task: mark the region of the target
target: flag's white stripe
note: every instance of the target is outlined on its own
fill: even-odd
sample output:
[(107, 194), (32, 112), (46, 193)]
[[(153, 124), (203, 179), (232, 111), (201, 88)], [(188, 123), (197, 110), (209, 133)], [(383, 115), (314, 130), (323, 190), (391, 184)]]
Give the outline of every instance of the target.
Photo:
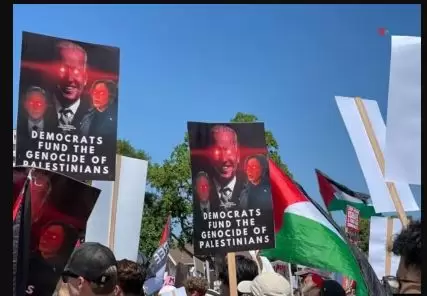
[(298, 215), (312, 220), (316, 223), (320, 223), (321, 224), (332, 231), (333, 232), (339, 237), (344, 240), (337, 230), (333, 227), (327, 219), (318, 210), (311, 202), (305, 201), (307, 202), (298, 202), (293, 204), (289, 206), (285, 209), (285, 215), (286, 213)]
[(354, 197), (349, 195), (343, 191), (339, 190), (335, 185), (331, 185), (334, 187), (336, 194), (335, 193), (336, 198), (340, 200), (344, 200), (349, 202), (363, 204), (363, 201)]

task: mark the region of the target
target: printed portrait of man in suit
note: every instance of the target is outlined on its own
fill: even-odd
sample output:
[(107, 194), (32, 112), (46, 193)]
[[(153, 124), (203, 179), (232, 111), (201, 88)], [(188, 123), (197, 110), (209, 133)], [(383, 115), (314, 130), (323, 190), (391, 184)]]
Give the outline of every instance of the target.
[[(193, 226), (194, 248), (195, 254), (201, 255), (257, 249), (274, 246), (275, 242), (270, 238), (274, 236), (273, 215), (267, 150), (263, 123), (214, 123), (188, 122), (188, 140), (190, 152), (193, 192)], [(264, 237), (260, 233), (260, 226), (264, 232)]]
[(212, 203), (213, 207), (218, 206), (223, 209), (232, 209), (238, 207), (240, 202), (240, 198), (243, 182), (242, 178), (238, 178), (237, 174), (240, 161), (240, 155), (238, 139), (236, 132), (230, 127), (223, 125), (215, 125), (211, 130), (210, 146), (211, 150), (211, 157), (210, 157), (213, 174), (214, 192), (213, 191)]
[(87, 98), (82, 97), (88, 79), (87, 68), (87, 53), (83, 48), (75, 43), (68, 41), (59, 41), (56, 46), (56, 53), (55, 57), (58, 63), (58, 71), (56, 77), (53, 99), (55, 108), (55, 116), (57, 120), (57, 127), (64, 131), (69, 131), (80, 132), (81, 125), (90, 108), (90, 104)]
[(22, 98), (25, 111), (27, 116), (22, 118), (24, 127), (26, 125), (27, 128), (22, 131), (29, 137), (32, 131), (42, 131), (44, 128), (44, 119), (48, 106), (48, 101), (46, 91), (39, 87), (31, 86), (25, 93), (23, 98)]
[[(23, 32), (19, 89), (20, 97), (17, 125), (16, 165), (31, 165), (56, 171), (81, 180), (114, 180), (117, 131), (119, 66), (119, 48), (64, 39), (27, 32)], [(82, 156), (80, 162), (72, 161), (59, 155), (65, 153)], [(102, 162), (92, 160), (92, 156), (103, 158)]]

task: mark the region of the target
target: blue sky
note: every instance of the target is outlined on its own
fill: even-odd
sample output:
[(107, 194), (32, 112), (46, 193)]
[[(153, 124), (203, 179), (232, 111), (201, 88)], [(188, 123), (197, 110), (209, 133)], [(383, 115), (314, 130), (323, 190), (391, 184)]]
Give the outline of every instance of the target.
[[(314, 169), (319, 168), (338, 181), (356, 190), (367, 192), (367, 187), (353, 148), (334, 99), (334, 95), (357, 96), (377, 100), (385, 119), (386, 112), (391, 38), (378, 35), (378, 27), (386, 27), (392, 35), (421, 35), (421, 14), (420, 5), (138, 5), (13, 5), (14, 124), (16, 120), (18, 92), (21, 37), (22, 30), (82, 41), (116, 46), (121, 48), (118, 138), (129, 139), (134, 146), (146, 150), (157, 163), (167, 158), (175, 145), (182, 141), (187, 121), (228, 122), (238, 111), (255, 114), (273, 133), (279, 143), (281, 155), (296, 178), (313, 198), (320, 201)], [(420, 190), (416, 187), (414, 192), (419, 202)]]

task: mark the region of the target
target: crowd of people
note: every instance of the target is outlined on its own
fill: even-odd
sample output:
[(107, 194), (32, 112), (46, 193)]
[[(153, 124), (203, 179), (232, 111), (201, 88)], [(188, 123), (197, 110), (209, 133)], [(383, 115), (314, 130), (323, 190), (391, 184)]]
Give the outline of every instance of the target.
[[(143, 286), (147, 272), (144, 267), (137, 263), (126, 259), (117, 261), (112, 251), (107, 247), (98, 243), (86, 242), (77, 247), (72, 254), (63, 272), (53, 296), (145, 296)], [(310, 269), (306, 269), (295, 274), (301, 278), (301, 286), (293, 291), (289, 279), (277, 273), (269, 271), (262, 271), (258, 263), (251, 258), (236, 254), (236, 268), (237, 292), (239, 296), (245, 295), (258, 296), (343, 296), (348, 295), (340, 283)], [(393, 244), (392, 251), (401, 258), (399, 267), (396, 276), (389, 276), (383, 279), (383, 284), (389, 295), (398, 294), (421, 294), (421, 221), (414, 221), (396, 237)], [(226, 296), (230, 295), (228, 264), (224, 263), (218, 273), (221, 284), (219, 291), (210, 288), (207, 279), (199, 277), (188, 277), (184, 285), (187, 296)], [(166, 289), (161, 289), (156, 295), (161, 295)]]

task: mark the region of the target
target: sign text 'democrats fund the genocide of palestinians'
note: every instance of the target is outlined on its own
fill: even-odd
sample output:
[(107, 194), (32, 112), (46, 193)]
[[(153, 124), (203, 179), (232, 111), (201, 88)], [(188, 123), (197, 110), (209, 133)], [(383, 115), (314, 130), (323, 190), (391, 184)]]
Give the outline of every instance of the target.
[(118, 98), (119, 62), (119, 48), (73, 41), (25, 32), (23, 32), (22, 46), (17, 131), (17, 165), (38, 167), (65, 174), (80, 180), (114, 180), (115, 168)]
[(269, 248), (275, 247), (272, 201), (269, 178), (269, 173), (263, 123), (219, 124), (189, 122), (188, 127), (191, 156), (193, 190), (194, 248), (195, 254), (202, 255)]

